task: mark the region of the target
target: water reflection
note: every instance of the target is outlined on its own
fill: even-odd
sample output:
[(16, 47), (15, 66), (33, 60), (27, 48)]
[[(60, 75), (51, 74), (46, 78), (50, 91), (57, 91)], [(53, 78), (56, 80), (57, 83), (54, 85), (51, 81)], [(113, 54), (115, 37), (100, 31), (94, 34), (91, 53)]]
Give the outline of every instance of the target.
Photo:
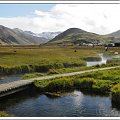
[(97, 54), (100, 56), (101, 60), (99, 61), (93, 60), (95, 61), (89, 61), (89, 60), (85, 63), (87, 63), (87, 66), (93, 66), (99, 64), (99, 65), (102, 64), (106, 64), (107, 60), (109, 59), (116, 58), (120, 58), (120, 55), (117, 55), (107, 54), (99, 53), (101, 54)]
[(120, 116), (120, 110), (113, 108), (113, 106), (111, 103), (111, 98), (106, 96), (90, 95), (83, 94), (82, 92), (76, 90), (65, 94), (63, 96), (52, 99), (47, 96), (43, 94), (41, 94), (33, 90), (31, 93), (31, 88), (26, 91), (23, 91), (18, 93), (11, 96), (6, 99), (6, 98), (0, 100), (0, 110), (3, 110), (16, 115), (17, 116), (24, 116), (31, 117), (29, 116), (40, 117), (61, 117), (65, 116), (69, 117), (88, 116), (88, 117), (93, 116)]

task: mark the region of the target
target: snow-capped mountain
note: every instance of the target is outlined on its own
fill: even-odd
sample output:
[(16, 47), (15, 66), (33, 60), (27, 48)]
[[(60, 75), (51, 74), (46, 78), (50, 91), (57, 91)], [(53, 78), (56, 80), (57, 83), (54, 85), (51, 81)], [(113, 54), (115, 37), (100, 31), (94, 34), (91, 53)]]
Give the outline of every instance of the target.
[(0, 25), (0, 44), (16, 44), (14, 45), (18, 44), (23, 45), (38, 44), (42, 44), (46, 43), (50, 40), (52, 39), (60, 33), (61, 32), (48, 32), (38, 33), (34, 33), (30, 31), (24, 31), (18, 28), (15, 28), (13, 29)]
[(39, 37), (43, 37), (49, 40), (53, 39), (54, 38), (62, 32), (58, 31), (59, 32), (43, 32), (39, 34), (38, 33)]
[(38, 37), (42, 37), (48, 40), (48, 41), (54, 38), (62, 32), (46, 32), (38, 33), (34, 33), (30, 31), (24, 31), (25, 33), (30, 35)]

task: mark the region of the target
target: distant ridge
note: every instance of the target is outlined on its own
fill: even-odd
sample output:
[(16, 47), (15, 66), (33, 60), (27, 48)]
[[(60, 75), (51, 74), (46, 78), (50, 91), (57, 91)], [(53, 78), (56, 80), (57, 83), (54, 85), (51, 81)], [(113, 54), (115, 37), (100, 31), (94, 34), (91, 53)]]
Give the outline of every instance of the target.
[(30, 31), (24, 31), (18, 28), (11, 29), (7, 27), (0, 25), (0, 44), (5, 45), (36, 45), (45, 43), (52, 39), (59, 34), (61, 33), (59, 32), (45, 32), (37, 34)]
[(24, 31), (18, 28), (12, 29), (9, 28), (4, 26), (0, 25), (0, 44), (5, 45), (36, 45), (45, 43), (52, 44), (71, 44), (82, 44), (86, 43), (98, 44), (104, 44), (116, 41), (120, 42), (120, 30), (112, 33), (111, 34), (103, 35), (95, 34), (97, 33), (88, 32), (84, 30), (77, 28), (70, 28), (66, 30), (63, 32), (45, 32), (39, 33), (37, 34), (30, 31)]
[(27, 34), (23, 31), (19, 29), (15, 28), (16, 29), (12, 29), (2, 26), (1, 24), (0, 27), (0, 44), (7, 45), (7, 44), (10, 45), (18, 45), (16, 44), (24, 45), (39, 44), (43, 43), (47, 40), (46, 39), (42, 37), (38, 37), (28, 34)]
[(106, 35), (108, 36), (115, 37), (116, 38), (120, 38), (120, 30), (116, 31), (112, 33)]
[(72, 43), (76, 44), (89, 43), (96, 43), (101, 44), (99, 43), (103, 44), (110, 41), (111, 39), (111, 37), (107, 36), (99, 35), (94, 33), (88, 32), (78, 28), (70, 28), (60, 34), (50, 41), (47, 43)]

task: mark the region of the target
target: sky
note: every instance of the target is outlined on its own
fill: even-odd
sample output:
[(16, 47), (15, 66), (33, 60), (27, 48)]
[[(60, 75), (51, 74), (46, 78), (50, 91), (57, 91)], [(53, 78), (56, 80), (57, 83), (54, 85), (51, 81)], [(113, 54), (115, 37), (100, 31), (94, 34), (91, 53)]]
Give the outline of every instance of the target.
[(0, 4), (0, 25), (3, 25), (10, 28), (18, 28), (27, 31), (31, 31), (35, 33), (48, 32), (53, 31), (51, 32), (59, 31), (63, 31), (69, 28), (75, 27), (78, 28), (91, 32), (99, 34), (106, 34), (120, 30), (120, 14), (119, 16), (120, 10), (120, 5), (118, 4)]

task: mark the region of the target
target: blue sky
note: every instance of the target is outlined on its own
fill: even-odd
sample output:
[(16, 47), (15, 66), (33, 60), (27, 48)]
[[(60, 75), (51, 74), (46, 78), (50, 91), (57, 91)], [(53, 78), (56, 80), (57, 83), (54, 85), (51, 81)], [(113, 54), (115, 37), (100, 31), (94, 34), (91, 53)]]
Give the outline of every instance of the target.
[(18, 28), (27, 31), (31, 31), (36, 33), (47, 32), (51, 31), (52, 32), (59, 31), (63, 31), (67, 29), (72, 27), (76, 27), (87, 31), (96, 33), (101, 34), (107, 34), (113, 32), (117, 30), (120, 30), (120, 17), (119, 13), (120, 9), (120, 4), (0, 4), (0, 25), (2, 25), (13, 29), (14, 28)]
[(8, 17), (23, 16), (29, 15), (35, 12), (33, 11), (35, 10), (48, 11), (55, 5), (53, 4), (0, 4), (0, 17)]

